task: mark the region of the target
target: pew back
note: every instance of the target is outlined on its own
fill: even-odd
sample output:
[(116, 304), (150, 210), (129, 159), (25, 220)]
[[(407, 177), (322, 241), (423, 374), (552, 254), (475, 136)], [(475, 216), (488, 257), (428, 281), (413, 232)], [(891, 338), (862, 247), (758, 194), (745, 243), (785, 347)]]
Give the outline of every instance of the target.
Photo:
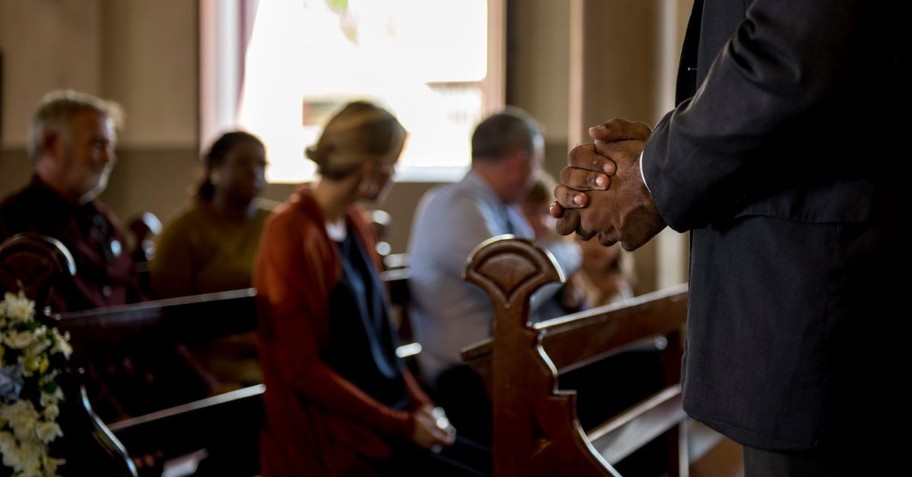
[[(463, 277), (484, 289), (491, 296), (495, 317), (493, 339), (465, 348), (462, 353), (464, 360), (484, 377), (492, 399), (494, 411), (494, 473), (495, 477), (568, 475), (581, 476), (619, 476), (615, 464), (658, 437), (666, 441), (669, 465), (668, 476), (687, 476), (686, 417), (681, 407), (680, 366), (684, 323), (686, 319), (687, 286), (683, 285), (609, 306), (533, 324), (529, 319), (531, 293), (546, 284), (564, 279), (550, 255), (527, 240), (496, 237), (479, 245), (470, 258)], [(663, 357), (665, 386), (658, 392), (587, 432), (581, 426), (577, 417), (575, 392), (558, 389), (557, 380), (560, 374), (657, 339), (664, 343)]]
[[(253, 476), (259, 473), (258, 450), (258, 434), (263, 421), (262, 396), (264, 386), (258, 385), (197, 400), (159, 408), (147, 413), (107, 423), (108, 427), (123, 444), (133, 458), (146, 463), (140, 470), (141, 475), (161, 475), (162, 471), (177, 467), (188, 469), (181, 472), (173, 471), (172, 475), (224, 475)], [(256, 328), (256, 289), (249, 288), (207, 294), (150, 301), (134, 304), (53, 315), (58, 327), (70, 333), (74, 361), (82, 365), (140, 348), (164, 350), (176, 345), (252, 331)]]

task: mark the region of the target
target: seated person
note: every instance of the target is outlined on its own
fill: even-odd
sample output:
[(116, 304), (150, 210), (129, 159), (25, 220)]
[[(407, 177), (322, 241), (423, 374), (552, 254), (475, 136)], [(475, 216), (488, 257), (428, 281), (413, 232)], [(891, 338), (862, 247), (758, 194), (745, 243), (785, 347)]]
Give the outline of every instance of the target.
[[(477, 126), (472, 138), (472, 166), (463, 181), (430, 190), (419, 203), (410, 239), (410, 254), (413, 331), (423, 350), (418, 356), (421, 369), (437, 400), (446, 410), (456, 428), (480, 442), (490, 443), (492, 424), (491, 402), (478, 373), (463, 364), (459, 353), (462, 348), (492, 336), (494, 314), (490, 298), (478, 287), (461, 279), (467, 257), (478, 244), (491, 237), (507, 233), (533, 240), (550, 251), (567, 276), (572, 276), (580, 263), (580, 248), (577, 243), (557, 238), (544, 214), (553, 199), (553, 188), (539, 169), (543, 154), (543, 136), (536, 122), (522, 111), (511, 108), (487, 118)], [(585, 426), (597, 422), (609, 412), (616, 411), (644, 396), (638, 384), (632, 393), (603, 389), (615, 381), (604, 376), (643, 375), (645, 380), (654, 375), (655, 354), (636, 353), (617, 357), (559, 377), (563, 388), (579, 390), (578, 411)], [(563, 314), (560, 306), (549, 310), (550, 298), (560, 285), (543, 288), (533, 296), (532, 319), (552, 318)], [(581, 303), (577, 300), (565, 306), (572, 311), (577, 310)], [(654, 383), (650, 381), (642, 387), (651, 392)], [(575, 297), (570, 286), (566, 296)]]
[[(557, 184), (547, 172), (542, 170), (521, 204), (523, 215), (534, 232), (534, 240), (537, 245), (548, 250), (559, 264), (568, 264), (572, 267), (579, 266), (581, 258), (580, 245), (574, 239), (558, 234), (554, 228), (555, 219), (550, 215), (549, 208), (553, 200), (553, 191)], [(582, 307), (581, 296), (569, 279), (577, 273), (573, 268), (563, 268), (568, 275), (568, 283), (546, 285), (546, 290), (550, 287), (550, 293), (539, 293), (535, 298), (544, 301), (536, 306), (532, 318), (535, 322), (556, 317), (579, 311)]]
[(607, 247), (594, 238), (587, 241), (578, 240), (558, 234), (554, 227), (555, 220), (548, 210), (554, 199), (553, 192), (557, 184), (550, 175), (542, 171), (522, 205), (523, 214), (535, 232), (535, 240), (538, 245), (549, 250), (559, 263), (565, 263), (572, 260), (563, 256), (577, 257), (578, 268), (567, 273), (566, 282), (560, 290), (538, 308), (537, 313), (538, 319), (546, 319), (612, 303), (633, 297), (632, 282), (634, 274), (632, 254), (622, 250), (619, 244)]
[(580, 268), (569, 277), (569, 285), (573, 290), (572, 294), (578, 298), (580, 310), (602, 306), (628, 299), (634, 296), (632, 286), (634, 282), (633, 254), (623, 250), (618, 242), (611, 246), (603, 246), (596, 238), (585, 241), (579, 241), (582, 249), (582, 263)]
[[(397, 341), (389, 319), (389, 302), (378, 272), (381, 267), (360, 201), (378, 201), (390, 183), (395, 165), (402, 151), (406, 133), (399, 121), (386, 110), (367, 102), (359, 101), (347, 104), (330, 119), (316, 144), (307, 149), (307, 156), (317, 164), (319, 177), (312, 186), (302, 186), (267, 219), (256, 260), (253, 282), (258, 291), (260, 353), (266, 387), (265, 395), (266, 425), (260, 441), (263, 477), (315, 475), (328, 476), (359, 475), (474, 475), (455, 471), (462, 467), (446, 458), (455, 432), (422, 391), (400, 357), (395, 354)], [(445, 448), (440, 454), (429, 452)]]
[(193, 201), (176, 212), (168, 221), (157, 241), (155, 254), (150, 262), (150, 270), (155, 296), (162, 298), (184, 296), (250, 287), (252, 266), (264, 221), (275, 204), (260, 198), (265, 188), (266, 153), (264, 144), (255, 136), (246, 132), (234, 131), (221, 135), (202, 158), (204, 172)]
[[(520, 205), (529, 192), (539, 172), (544, 155), (544, 138), (537, 120), (518, 108), (511, 107), (486, 118), (477, 125), (471, 138), (472, 152), (471, 168), (461, 181), (430, 189), (418, 203), (409, 240), (409, 258), (411, 274), (412, 306), (409, 313), (415, 338), (423, 347), (417, 358), (423, 377), (460, 432), (484, 444), (490, 444), (492, 423), (491, 402), (477, 373), (462, 363), (460, 349), (492, 336), (494, 314), (491, 301), (482, 289), (463, 280), (462, 274), (470, 254), (481, 242), (497, 235), (508, 234), (534, 240), (534, 231), (524, 217)], [(552, 288), (534, 295), (534, 306), (546, 302), (545, 296), (558, 288)], [(579, 256), (566, 255), (575, 263), (560, 263), (567, 273), (578, 265)]]
[[(1, 241), (20, 232), (34, 232), (59, 240), (74, 257), (77, 275), (54, 286), (49, 302), (53, 312), (75, 311), (133, 303), (144, 299), (127, 246), (125, 231), (120, 221), (97, 197), (104, 190), (115, 163), (116, 128), (121, 114), (116, 104), (79, 92), (66, 90), (51, 92), (43, 98), (31, 120), (28, 147), (34, 170), (30, 183), (0, 201), (0, 221), (3, 225)], [(204, 394), (205, 387), (179, 351), (151, 342), (148, 347), (135, 347), (128, 350), (109, 350), (110, 354), (86, 365), (87, 377), (86, 388), (95, 411), (104, 421), (109, 422), (186, 401)]]
[[(180, 209), (168, 222), (158, 240), (150, 265), (150, 275), (153, 292), (159, 299), (246, 288), (250, 287), (253, 262), (264, 222), (274, 204), (259, 197), (265, 189), (266, 152), (264, 144), (254, 135), (240, 131), (226, 132), (218, 138), (203, 157), (204, 173), (193, 202)], [(244, 334), (210, 340), (190, 346), (190, 351), (210, 383), (210, 393), (215, 394), (263, 382), (258, 361), (255, 332)]]
[(45, 96), (31, 120), (28, 149), (33, 168), (33, 174), (28, 184), (5, 197), (0, 204), (0, 223), (4, 224), (0, 241), (22, 232), (38, 233), (58, 239), (73, 256), (77, 269), (76, 276), (54, 287), (50, 299), (50, 308), (55, 312), (75, 311), (137, 302), (143, 300), (128, 250), (125, 231), (119, 219), (97, 197), (105, 190), (109, 176), (115, 165), (116, 128), (122, 115), (116, 104), (75, 91), (55, 91)]

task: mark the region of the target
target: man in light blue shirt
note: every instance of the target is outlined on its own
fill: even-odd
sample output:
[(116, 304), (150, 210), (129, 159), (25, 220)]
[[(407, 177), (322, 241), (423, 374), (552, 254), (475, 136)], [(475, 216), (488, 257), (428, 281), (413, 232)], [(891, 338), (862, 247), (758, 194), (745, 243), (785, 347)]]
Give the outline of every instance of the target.
[[(409, 250), (413, 307), (410, 312), (414, 334), (423, 349), (418, 358), (423, 379), (439, 393), (437, 402), (444, 406), (455, 427), (482, 441), (488, 441), (490, 431), (490, 404), (478, 377), (461, 363), (460, 351), (463, 347), (490, 337), (493, 329), (493, 309), (490, 299), (480, 288), (462, 280), (462, 272), (472, 250), (482, 241), (501, 234), (533, 239), (534, 232), (523, 216), (520, 205), (537, 177), (544, 155), (544, 140), (538, 122), (519, 108), (508, 108), (483, 120), (472, 134), (472, 168), (460, 182), (442, 186), (429, 191), (419, 202), (410, 237)], [(554, 254), (568, 256), (563, 265), (575, 268), (580, 264), (578, 254)], [(479, 408), (471, 409), (476, 395)]]

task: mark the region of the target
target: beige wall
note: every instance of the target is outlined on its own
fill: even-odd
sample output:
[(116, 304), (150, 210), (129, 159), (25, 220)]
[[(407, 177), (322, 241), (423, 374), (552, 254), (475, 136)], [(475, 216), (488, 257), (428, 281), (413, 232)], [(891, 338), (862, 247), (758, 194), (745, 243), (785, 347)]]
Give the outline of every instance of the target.
[(183, 0), (105, 0), (102, 10), (102, 16), (106, 30), (105, 41), (102, 46), (104, 94), (119, 101), (127, 112), (127, 126), (119, 140), (123, 146), (135, 149), (193, 149), (198, 147), (199, 96), (198, 91), (198, 2)]
[(2, 137), (4, 147), (21, 147), (26, 143), (28, 115), (37, 101), (49, 90), (66, 87), (97, 94), (101, 93), (102, 61), (100, 47), (102, 39), (101, 0), (0, 0), (0, 50), (4, 59), (2, 113)]
[[(510, 12), (509, 26), (515, 30), (510, 33), (511, 42), (509, 49), (511, 70), (508, 80), (509, 91), (507, 97), (509, 102), (521, 106), (543, 123), (546, 141), (550, 143), (567, 142), (569, 58), (567, 53), (569, 48), (570, 0), (518, 0)], [(565, 158), (558, 158), (565, 163)]]
[(198, 53), (196, 1), (179, 0), (0, 0), (0, 50), (4, 55), (3, 100), (3, 148), (20, 148), (25, 144), (28, 118), (39, 99), (48, 91), (59, 88), (73, 88), (115, 100), (124, 107), (127, 118), (126, 128), (121, 133), (121, 146), (131, 148), (196, 148), (198, 116)]
[[(128, 117), (118, 150), (119, 162), (103, 199), (125, 220), (142, 211), (152, 211), (163, 220), (188, 199), (188, 193), (195, 180), (199, 146), (198, 2), (183, 0), (0, 0), (0, 51), (3, 55), (2, 126), (0, 156), (0, 195), (8, 193), (29, 178), (29, 167), (24, 151), (28, 116), (43, 93), (56, 88), (73, 88), (113, 99), (123, 104)], [(546, 168), (556, 175), (566, 162), (567, 148), (585, 140), (585, 128), (616, 115), (654, 123), (660, 112), (670, 107), (664, 88), (670, 88), (668, 69), (674, 65), (691, 0), (511, 0), (508, 51), (508, 101), (526, 109), (544, 123), (547, 142)], [(382, 206), (395, 217), (391, 243), (395, 252), (405, 251), (414, 205), (430, 183), (397, 184)], [(655, 244), (637, 252), (638, 272), (642, 280), (638, 291), (648, 291), (658, 284)], [(288, 195), (293, 185), (270, 185), (266, 195), (279, 201)], [(679, 239), (670, 248), (681, 248)]]

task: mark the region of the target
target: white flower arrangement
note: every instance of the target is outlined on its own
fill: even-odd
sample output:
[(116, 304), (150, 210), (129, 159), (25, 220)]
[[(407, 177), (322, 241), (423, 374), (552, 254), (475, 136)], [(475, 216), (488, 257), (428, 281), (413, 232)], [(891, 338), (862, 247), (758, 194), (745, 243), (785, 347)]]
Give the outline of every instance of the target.
[(62, 372), (60, 363), (64, 363), (72, 351), (69, 342), (69, 336), (60, 334), (55, 327), (50, 328), (35, 319), (35, 304), (20, 291), (17, 295), (7, 292), (0, 304), (0, 451), (3, 465), (12, 469), (12, 477), (57, 477), (57, 468), (65, 462), (48, 455), (49, 444), (64, 434), (56, 421), (59, 414), (59, 403), (63, 398), (63, 393), (55, 379)]

